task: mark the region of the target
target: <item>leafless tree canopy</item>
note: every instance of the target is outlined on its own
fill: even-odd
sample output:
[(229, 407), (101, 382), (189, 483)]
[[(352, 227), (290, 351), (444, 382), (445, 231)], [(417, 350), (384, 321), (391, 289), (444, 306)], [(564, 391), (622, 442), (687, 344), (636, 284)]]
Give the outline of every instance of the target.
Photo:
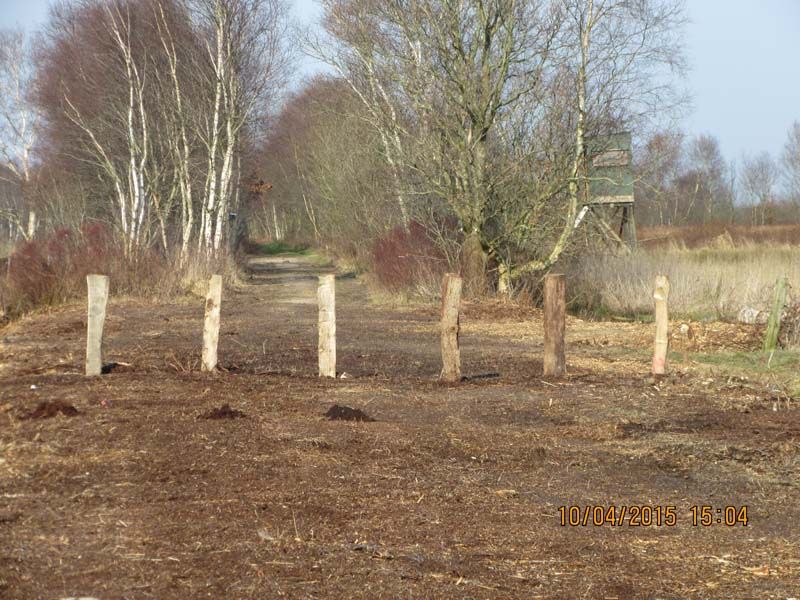
[(673, 106), (676, 97), (665, 72), (683, 69), (679, 31), (684, 18), (681, 3), (672, 1), (571, 0), (567, 2), (524, 0), (465, 0), (458, 2), (434, 0), (324, 0), (324, 35), (308, 40), (309, 51), (329, 64), (363, 103), (364, 117), (375, 130), (393, 181), (392, 192), (404, 222), (437, 205), (453, 213), (464, 235), (467, 270), (480, 275), (488, 258), (512, 278), (550, 267), (567, 247), (583, 188), (585, 139), (594, 134), (621, 130)]
[[(225, 249), (232, 215), (240, 211), (243, 170), (250, 165), (253, 148), (264, 132), (265, 118), (273, 112), (285, 82), (290, 55), (287, 42), (287, 8), (280, 0), (73, 0), (56, 6), (41, 37), (35, 81), (35, 104), (44, 116), (42, 153), (51, 196), (80, 194), (92, 216), (112, 223), (130, 255), (155, 244), (184, 262), (195, 249), (201, 255), (216, 255)], [(22, 169), (25, 155), (19, 151), (8, 167)]]
[[(191, 257), (218, 257), (247, 229), (277, 239), (295, 236), (356, 257), (397, 228), (409, 233), (423, 227), (451, 268), (462, 268), (469, 292), (484, 290), (490, 272), (501, 289), (551, 268), (573, 246), (576, 216), (588, 199), (587, 141), (610, 133), (634, 131), (636, 200), (642, 222), (665, 225), (743, 219), (762, 224), (781, 217), (777, 207), (800, 201), (800, 125), (794, 124), (778, 162), (765, 155), (743, 159), (739, 167), (724, 160), (718, 141), (708, 134), (690, 138), (668, 126), (686, 105), (680, 78), (686, 67), (681, 34), (687, 17), (681, 0), (322, 0), (322, 27), (298, 39), (290, 29), (286, 0), (67, 0), (56, 5), (36, 42), (17, 30), (0, 32), (0, 230), (13, 241), (35, 233), (31, 213), (38, 213), (45, 229), (78, 228), (90, 218), (108, 223), (132, 260), (144, 249), (155, 249), (185, 266)], [(300, 46), (331, 69), (287, 95), (294, 49)]]

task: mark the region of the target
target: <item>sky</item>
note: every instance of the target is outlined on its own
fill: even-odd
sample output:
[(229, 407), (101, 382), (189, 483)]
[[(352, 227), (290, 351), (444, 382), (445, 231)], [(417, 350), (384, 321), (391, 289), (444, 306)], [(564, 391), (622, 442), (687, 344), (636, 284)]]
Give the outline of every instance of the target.
[[(710, 134), (719, 138), (724, 153), (729, 160), (739, 160), (745, 155), (754, 155), (766, 150), (777, 158), (782, 150), (791, 124), (800, 120), (800, 0), (685, 0), (690, 21), (686, 31), (686, 49), (691, 69), (686, 84), (693, 98), (692, 109), (682, 124), (684, 130), (691, 135)], [(36, 29), (46, 18), (49, 0), (0, 0), (0, 27), (21, 26), (27, 29)], [(320, 14), (314, 0), (291, 0), (297, 22), (309, 23)], [(306, 75), (315, 68), (314, 62), (306, 61), (302, 70)]]

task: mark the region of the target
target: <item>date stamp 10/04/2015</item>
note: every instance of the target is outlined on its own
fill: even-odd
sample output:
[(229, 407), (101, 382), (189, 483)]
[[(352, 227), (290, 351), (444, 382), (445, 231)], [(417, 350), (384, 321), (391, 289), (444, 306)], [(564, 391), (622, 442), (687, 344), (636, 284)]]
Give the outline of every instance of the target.
[(747, 505), (733, 506), (693, 505), (679, 512), (677, 505), (601, 505), (569, 506), (565, 505), (558, 508), (559, 525), (563, 527), (600, 527), (604, 526), (623, 527), (675, 527), (681, 522), (688, 523), (695, 527), (704, 527), (721, 526), (726, 527), (747, 526), (749, 521)]

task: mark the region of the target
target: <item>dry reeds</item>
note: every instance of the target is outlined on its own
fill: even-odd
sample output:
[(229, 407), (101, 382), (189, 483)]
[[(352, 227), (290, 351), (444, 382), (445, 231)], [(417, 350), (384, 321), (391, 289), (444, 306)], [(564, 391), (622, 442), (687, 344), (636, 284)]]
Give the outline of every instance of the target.
[(570, 266), (572, 307), (599, 315), (607, 314), (632, 316), (652, 313), (651, 283), (656, 274), (668, 275), (672, 287), (671, 308), (675, 314), (707, 319), (733, 320), (745, 306), (768, 311), (772, 291), (778, 277), (787, 277), (790, 284), (800, 285), (800, 246), (783, 244), (758, 244), (751, 242), (735, 242), (732, 236), (722, 234), (705, 247), (690, 249), (678, 241), (653, 249), (640, 249), (628, 255), (601, 254), (583, 257)]

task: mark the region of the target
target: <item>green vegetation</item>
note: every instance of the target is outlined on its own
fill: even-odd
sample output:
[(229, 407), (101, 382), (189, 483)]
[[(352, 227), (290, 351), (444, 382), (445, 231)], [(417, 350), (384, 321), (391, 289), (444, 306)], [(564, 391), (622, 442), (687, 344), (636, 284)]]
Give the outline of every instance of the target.
[[(797, 371), (797, 366), (800, 361), (800, 350), (777, 350), (773, 352), (732, 352), (692, 353), (687, 356), (691, 361), (708, 367), (721, 375), (745, 377), (762, 380), (770, 380), (794, 396), (800, 396), (800, 376)], [(680, 364), (684, 355), (679, 352), (672, 352), (670, 358), (674, 364)]]
[(292, 244), (282, 241), (274, 241), (266, 243), (253, 243), (248, 249), (249, 253), (257, 255), (266, 256), (285, 255), (283, 254), (306, 256), (313, 254), (309, 246), (302, 244)]

